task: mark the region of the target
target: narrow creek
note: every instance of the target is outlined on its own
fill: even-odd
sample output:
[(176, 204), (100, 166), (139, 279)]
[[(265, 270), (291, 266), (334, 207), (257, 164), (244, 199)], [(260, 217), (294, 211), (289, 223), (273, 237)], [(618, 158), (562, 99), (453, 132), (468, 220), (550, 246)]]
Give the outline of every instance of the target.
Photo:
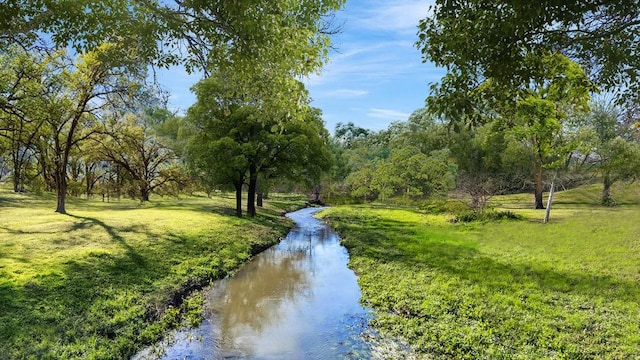
[[(318, 208), (308, 208), (287, 214), (296, 224), (285, 239), (275, 246), (260, 254), (244, 266), (232, 277), (215, 282), (205, 295), (205, 319), (199, 327), (177, 332), (162, 359), (371, 359), (371, 345), (362, 339), (370, 317), (369, 311), (359, 304), (360, 292), (355, 274), (347, 267), (348, 253), (340, 244), (339, 237), (330, 227), (313, 217)], [(149, 357), (141, 354), (140, 359)]]

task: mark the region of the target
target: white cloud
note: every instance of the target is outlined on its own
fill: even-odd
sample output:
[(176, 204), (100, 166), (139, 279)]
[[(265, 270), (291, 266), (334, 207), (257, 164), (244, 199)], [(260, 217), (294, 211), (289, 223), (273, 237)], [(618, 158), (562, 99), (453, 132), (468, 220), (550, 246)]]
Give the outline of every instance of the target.
[(369, 29), (402, 32), (411, 32), (415, 34), (419, 21), (427, 16), (429, 12), (429, 7), (434, 1), (416, 0), (405, 0), (401, 1), (375, 1), (370, 3), (371, 7), (367, 9), (362, 9), (362, 14), (358, 16), (354, 19), (357, 25)]
[(323, 94), (324, 95), (328, 97), (336, 97), (347, 98), (358, 97), (363, 96), (368, 94), (369, 92), (365, 90), (341, 89), (336, 89), (338, 90), (328, 91)]
[[(415, 69), (421, 66), (420, 55), (410, 41), (384, 41), (369, 43), (352, 43), (342, 52), (334, 55), (328, 64), (324, 67), (319, 75), (315, 74), (304, 80), (308, 86), (314, 86), (340, 84), (339, 86), (346, 86), (366, 89), (372, 85), (415, 73)], [(408, 56), (413, 57), (415, 61), (407, 61)]]
[(406, 120), (411, 114), (395, 110), (389, 109), (369, 108), (368, 116), (376, 118), (386, 119), (393, 120)]

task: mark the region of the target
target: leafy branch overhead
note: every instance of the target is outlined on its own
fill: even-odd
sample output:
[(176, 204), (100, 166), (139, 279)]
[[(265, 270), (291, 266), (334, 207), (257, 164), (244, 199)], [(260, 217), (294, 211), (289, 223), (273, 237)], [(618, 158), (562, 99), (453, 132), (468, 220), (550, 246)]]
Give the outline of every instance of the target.
[(418, 44), (426, 61), (431, 61), (466, 79), (486, 79), (491, 78), (504, 85), (515, 86), (525, 83), (537, 75), (539, 69), (532, 60), (541, 54), (558, 52), (578, 62), (587, 72), (591, 81), (603, 89), (616, 91), (620, 97), (635, 97), (640, 87), (640, 56), (638, 56), (640, 32), (640, 8), (637, 1), (629, 0), (616, 1), (588, 0), (555, 1), (547, 0), (532, 2), (523, 0), (511, 1), (495, 1), (473, 0), (463, 2), (444, 0), (438, 0), (431, 8), (432, 15), (420, 21)]
[(316, 1), (312, 0), (289, 1), (269, 0), (248, 1), (202, 0), (185, 1), (179, 0), (103, 0), (91, 1), (62, 0), (54, 2), (26, 1), (4, 3), (0, 5), (0, 45), (19, 44), (28, 47), (38, 44), (39, 40), (49, 38), (57, 45), (70, 45), (80, 52), (91, 50), (106, 40), (121, 43), (124, 49), (135, 50), (143, 60), (161, 66), (183, 64), (190, 70), (208, 70), (231, 65), (247, 73), (255, 63), (272, 64), (281, 71), (299, 75), (315, 71), (326, 59), (330, 35), (335, 29), (328, 15), (342, 6), (345, 0)]

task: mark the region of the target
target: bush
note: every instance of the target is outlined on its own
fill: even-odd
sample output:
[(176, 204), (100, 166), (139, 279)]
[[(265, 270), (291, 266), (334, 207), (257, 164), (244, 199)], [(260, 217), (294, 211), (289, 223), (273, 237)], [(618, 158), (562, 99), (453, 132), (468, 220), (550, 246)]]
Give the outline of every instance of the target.
[(468, 223), (466, 222), (483, 221), (511, 220), (517, 220), (522, 219), (522, 216), (509, 211), (483, 210), (468, 210), (463, 212), (457, 213), (451, 221), (455, 223), (461, 222)]
[(470, 207), (463, 202), (458, 200), (454, 200), (439, 198), (441, 199), (431, 199), (424, 202), (418, 205), (418, 209), (434, 214), (451, 213), (455, 214), (470, 211)]

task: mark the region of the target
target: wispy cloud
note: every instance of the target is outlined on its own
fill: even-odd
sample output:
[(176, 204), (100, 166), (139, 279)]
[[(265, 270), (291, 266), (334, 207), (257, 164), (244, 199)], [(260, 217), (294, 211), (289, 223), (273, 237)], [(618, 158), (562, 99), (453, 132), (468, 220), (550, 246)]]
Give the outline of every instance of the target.
[(328, 91), (323, 93), (324, 96), (330, 97), (351, 98), (356, 97), (360, 97), (368, 94), (369, 92), (365, 90), (343, 89), (336, 89), (338, 90)]
[[(360, 88), (366, 88), (372, 85), (414, 73), (414, 69), (421, 66), (420, 55), (411, 42), (404, 41), (388, 41), (368, 43), (351, 43), (346, 46), (341, 53), (335, 54), (319, 75), (314, 75), (305, 80), (306, 85), (317, 86), (325, 84), (340, 84)], [(407, 61), (408, 54), (413, 57), (414, 61)]]
[(360, 9), (359, 14), (354, 20), (358, 26), (363, 27), (368, 29), (401, 32), (405, 33), (410, 31), (415, 34), (417, 26), (420, 20), (428, 15), (429, 7), (434, 1), (416, 0), (406, 0), (404, 1), (370, 1), (367, 9)]
[(395, 110), (389, 109), (369, 108), (368, 116), (375, 118), (387, 119), (392, 120), (406, 120), (411, 114)]

